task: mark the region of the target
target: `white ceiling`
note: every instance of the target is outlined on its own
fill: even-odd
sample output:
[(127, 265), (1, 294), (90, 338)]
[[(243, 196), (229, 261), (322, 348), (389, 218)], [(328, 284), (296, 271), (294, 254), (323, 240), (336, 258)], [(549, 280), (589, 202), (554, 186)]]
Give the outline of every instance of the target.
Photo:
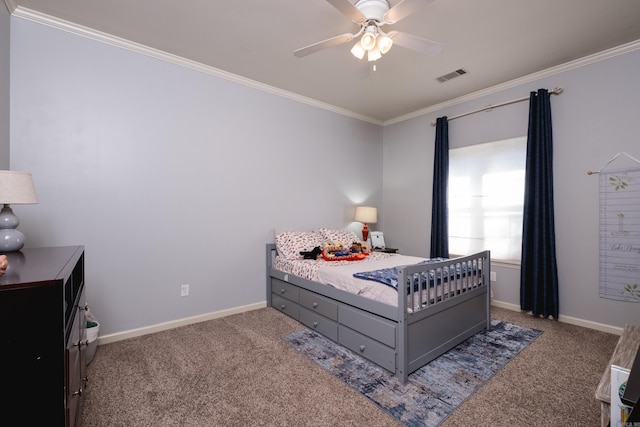
[[(5, 0), (10, 11), (44, 14), (147, 46), (270, 86), (334, 106), (380, 123), (462, 96), (640, 39), (640, 0), (436, 0), (385, 30), (394, 29), (443, 43), (446, 49), (438, 56), (428, 56), (396, 45), (376, 63), (378, 70), (363, 78), (362, 62), (350, 55), (352, 42), (299, 58), (292, 55), (295, 49), (344, 33), (357, 31), (358, 27), (326, 0), (34, 0)], [(463, 67), (469, 73), (442, 84), (435, 78)], [(391, 7), (399, 0), (390, 0)]]

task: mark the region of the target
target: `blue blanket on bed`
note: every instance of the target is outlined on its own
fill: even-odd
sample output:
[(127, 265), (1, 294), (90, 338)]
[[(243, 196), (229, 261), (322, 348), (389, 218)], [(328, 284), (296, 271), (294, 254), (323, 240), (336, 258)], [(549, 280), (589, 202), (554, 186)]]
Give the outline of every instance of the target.
[[(454, 273), (457, 277), (466, 274), (467, 264), (457, 264), (456, 271), (449, 272), (449, 268), (445, 267), (437, 270), (425, 271), (419, 275), (415, 274), (413, 280), (414, 288), (414, 292), (421, 288), (425, 289), (428, 282), (430, 287), (434, 286), (434, 280), (437, 275), (437, 283), (440, 284), (454, 278)], [(399, 266), (364, 272), (354, 273), (353, 276), (360, 279), (375, 281), (392, 287), (397, 289), (399, 271), (405, 266)], [(423, 265), (447, 260), (444, 258), (435, 258), (420, 262), (414, 265)]]

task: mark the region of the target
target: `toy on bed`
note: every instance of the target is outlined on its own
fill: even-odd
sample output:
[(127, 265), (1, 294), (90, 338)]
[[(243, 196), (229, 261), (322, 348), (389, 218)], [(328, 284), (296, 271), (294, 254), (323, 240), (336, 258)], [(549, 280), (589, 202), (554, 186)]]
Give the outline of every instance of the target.
[(366, 242), (354, 242), (351, 246), (350, 251), (353, 253), (359, 253), (368, 254), (372, 251)]
[(368, 245), (358, 242), (354, 242), (348, 247), (343, 246), (342, 242), (336, 242), (328, 241), (322, 251), (322, 258), (326, 261), (354, 261), (363, 259), (369, 254)]
[(322, 249), (318, 246), (317, 246), (311, 251), (301, 251), (300, 253), (303, 257), (303, 259), (313, 259), (313, 260), (317, 259), (320, 254), (322, 253)]

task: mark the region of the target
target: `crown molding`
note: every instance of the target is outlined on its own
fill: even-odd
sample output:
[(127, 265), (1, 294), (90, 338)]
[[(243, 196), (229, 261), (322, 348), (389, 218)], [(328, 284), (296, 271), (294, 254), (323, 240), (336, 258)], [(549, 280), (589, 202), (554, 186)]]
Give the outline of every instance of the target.
[(386, 126), (421, 116), (488, 95), (492, 94), (524, 84), (532, 82), (601, 61), (640, 49), (640, 39), (632, 42), (575, 60), (509, 81), (438, 104), (392, 119), (383, 122), (383, 126)]
[(15, 7), (14, 0), (5, 0), (12, 16), (48, 26), (57, 29), (131, 51), (180, 66), (194, 70), (278, 96), (292, 100), (359, 120), (382, 126), (383, 122), (379, 120), (322, 102), (249, 79), (194, 61), (106, 33), (45, 14), (20, 6)]
[(9, 13), (9, 14), (13, 14), (13, 13), (17, 7), (14, 0), (4, 0), (5, 6), (6, 6)]

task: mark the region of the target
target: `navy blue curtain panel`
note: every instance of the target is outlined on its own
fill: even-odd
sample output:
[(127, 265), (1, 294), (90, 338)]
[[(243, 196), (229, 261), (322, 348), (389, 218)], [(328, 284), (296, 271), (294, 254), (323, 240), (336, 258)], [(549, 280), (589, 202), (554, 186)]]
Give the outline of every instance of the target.
[(448, 124), (447, 116), (437, 119), (436, 126), (436, 132), (434, 162), (433, 180), (432, 201), (431, 238), (430, 247), (430, 257), (449, 257), (448, 240), (448, 191), (449, 157)]
[(528, 132), (525, 179), (525, 195), (523, 217), (523, 223), (520, 297), (522, 310), (531, 311), (535, 316), (552, 317), (557, 320), (559, 312), (558, 285), (555, 240), (553, 182), (553, 156), (552, 125), (550, 95), (546, 89), (539, 89), (537, 93), (531, 91)]

